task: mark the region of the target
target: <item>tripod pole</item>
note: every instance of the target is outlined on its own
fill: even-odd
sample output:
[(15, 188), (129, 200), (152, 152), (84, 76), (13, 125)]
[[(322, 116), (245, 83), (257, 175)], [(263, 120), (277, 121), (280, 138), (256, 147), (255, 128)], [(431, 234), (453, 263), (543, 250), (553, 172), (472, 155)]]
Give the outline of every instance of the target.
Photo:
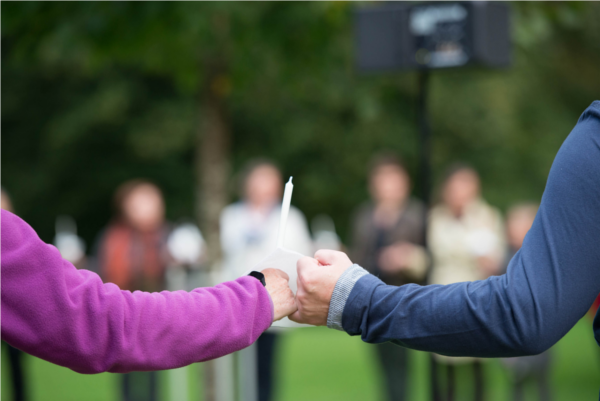
[[(431, 135), (429, 120), (428, 105), (428, 94), (430, 75), (429, 70), (425, 69), (418, 70), (418, 102), (417, 107), (419, 135), (419, 164), (420, 194), (421, 198), (425, 205), (425, 214), (424, 219), (425, 223), (423, 232), (425, 245), (427, 248), (427, 211), (431, 203)], [(440, 395), (438, 365), (432, 353), (430, 355), (430, 365), (431, 397), (432, 401), (440, 401)]]
[(431, 136), (427, 103), (428, 99), (428, 92), (430, 73), (428, 69), (421, 69), (418, 74), (418, 121), (419, 133), (420, 155), (420, 167), (421, 197), (427, 208), (430, 204), (431, 190)]

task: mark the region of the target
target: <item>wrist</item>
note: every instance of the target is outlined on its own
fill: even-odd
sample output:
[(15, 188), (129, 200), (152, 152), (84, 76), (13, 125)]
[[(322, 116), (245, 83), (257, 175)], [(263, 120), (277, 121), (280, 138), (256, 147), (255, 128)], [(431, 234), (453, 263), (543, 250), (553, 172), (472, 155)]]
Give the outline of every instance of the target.
[(369, 274), (366, 270), (356, 264), (345, 270), (336, 283), (331, 297), (327, 319), (327, 327), (343, 331), (342, 324), (342, 317), (345, 306), (349, 296), (357, 281), (362, 277)]
[(254, 278), (260, 282), (267, 293), (271, 308), (271, 322), (273, 322), (275, 317), (275, 312), (274, 303), (270, 293), (267, 289), (266, 286), (266, 282), (265, 275), (261, 272), (256, 271), (252, 271), (247, 275)]
[(265, 276), (262, 272), (254, 271), (252, 271), (247, 275), (253, 277), (259, 281), (264, 286), (262, 287), (266, 287), (266, 283)]

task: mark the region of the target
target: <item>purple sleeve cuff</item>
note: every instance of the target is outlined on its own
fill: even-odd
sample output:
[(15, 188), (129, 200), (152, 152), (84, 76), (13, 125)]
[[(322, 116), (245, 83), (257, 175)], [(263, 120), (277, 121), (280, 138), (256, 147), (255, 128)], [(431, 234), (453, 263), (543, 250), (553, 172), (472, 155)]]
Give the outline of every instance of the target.
[(269, 300), (271, 307), (271, 321), (274, 321), (274, 304), (272, 299), (269, 293)]

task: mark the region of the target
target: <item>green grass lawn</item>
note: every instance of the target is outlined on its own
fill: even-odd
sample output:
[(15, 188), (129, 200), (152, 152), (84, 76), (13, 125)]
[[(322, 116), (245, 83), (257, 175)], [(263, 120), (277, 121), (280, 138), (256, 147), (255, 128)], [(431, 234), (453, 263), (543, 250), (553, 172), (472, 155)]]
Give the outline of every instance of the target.
[[(351, 338), (343, 333), (321, 328), (296, 329), (283, 335), (280, 345), (278, 381), (275, 399), (288, 401), (303, 400), (361, 400), (382, 400), (380, 375), (371, 345), (362, 343), (359, 338)], [(588, 400), (597, 400), (600, 387), (600, 352), (593, 339), (590, 320), (584, 319), (553, 348), (552, 384), (555, 401)], [(81, 375), (27, 355), (26, 362), (31, 401), (106, 401), (118, 400), (119, 376), (114, 374)], [(429, 400), (428, 367), (428, 355), (421, 352), (411, 352), (410, 400)], [(508, 376), (497, 360), (489, 360), (486, 365), (487, 400), (510, 400)], [(201, 400), (201, 365), (195, 365), (186, 369), (189, 377), (190, 399)], [(7, 357), (3, 351), (1, 376), (2, 384), (1, 390), (2, 400), (11, 400), (11, 390)], [(468, 371), (459, 369), (458, 399), (470, 400)], [(161, 392), (163, 400), (168, 400), (169, 372), (161, 372)], [(528, 399), (536, 399), (532, 392)]]

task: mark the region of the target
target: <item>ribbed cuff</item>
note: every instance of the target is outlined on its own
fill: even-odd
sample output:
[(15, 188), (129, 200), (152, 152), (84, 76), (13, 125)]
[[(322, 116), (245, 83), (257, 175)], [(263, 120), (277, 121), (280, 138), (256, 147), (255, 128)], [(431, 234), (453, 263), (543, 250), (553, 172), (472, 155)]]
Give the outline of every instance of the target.
[(365, 275), (369, 274), (366, 270), (356, 264), (354, 264), (341, 275), (336, 284), (331, 298), (327, 320), (327, 327), (343, 331), (342, 320), (343, 311), (349, 296), (356, 282)]

